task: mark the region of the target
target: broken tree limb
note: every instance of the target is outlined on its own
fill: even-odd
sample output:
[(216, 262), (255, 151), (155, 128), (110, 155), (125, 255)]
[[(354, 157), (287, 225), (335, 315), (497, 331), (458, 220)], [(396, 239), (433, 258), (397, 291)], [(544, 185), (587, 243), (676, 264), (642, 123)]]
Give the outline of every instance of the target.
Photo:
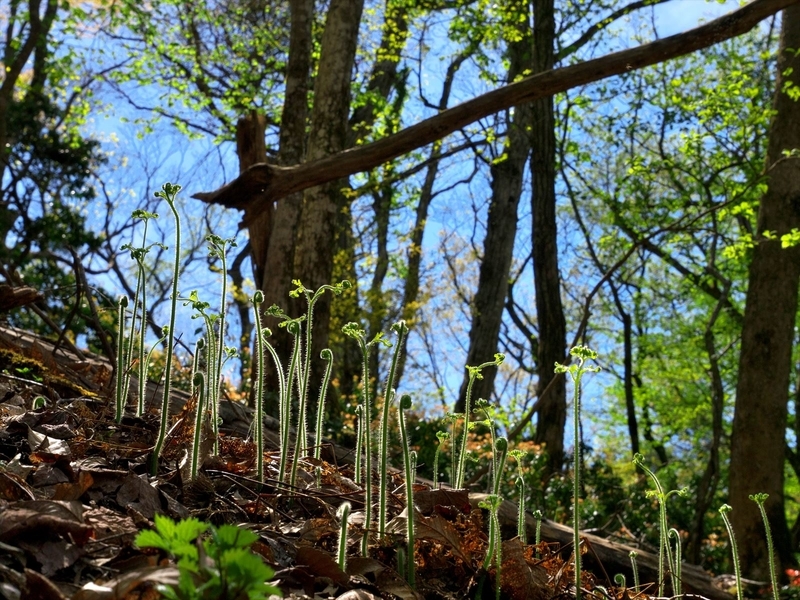
[[(624, 574), (629, 585), (633, 580), (629, 553), (634, 550), (637, 554), (637, 565), (642, 586), (658, 583), (658, 556), (650, 552), (584, 532), (580, 536), (588, 546), (588, 551), (583, 556), (583, 560), (590, 564), (596, 577), (601, 578), (604, 570), (611, 579), (618, 573)], [(702, 596), (711, 600), (732, 600), (733, 596), (713, 584), (713, 578), (697, 565), (682, 563), (681, 578), (685, 593)], [(563, 548), (569, 548), (570, 552), (573, 539), (573, 528), (543, 519), (541, 525), (541, 536), (543, 541), (556, 542)], [(503, 531), (517, 531), (517, 505), (509, 501), (502, 501), (498, 515)], [(531, 515), (526, 513), (526, 524), (529, 540), (534, 538), (537, 520)], [(470, 503), (474, 509), (487, 498), (487, 494), (469, 493)], [(656, 586), (646, 590), (652, 595)]]
[(233, 181), (215, 191), (195, 193), (192, 198), (246, 211), (245, 222), (265, 209), (266, 205), (290, 194), (374, 168), (388, 161), (438, 140), (478, 120), (503, 110), (576, 87), (685, 55), (748, 32), (760, 22), (800, 0), (754, 0), (748, 4), (724, 16), (688, 31), (646, 44), (566, 67), (541, 73), (479, 96), (422, 121), (386, 138), (314, 161), (291, 167), (281, 167), (266, 163), (253, 165)]

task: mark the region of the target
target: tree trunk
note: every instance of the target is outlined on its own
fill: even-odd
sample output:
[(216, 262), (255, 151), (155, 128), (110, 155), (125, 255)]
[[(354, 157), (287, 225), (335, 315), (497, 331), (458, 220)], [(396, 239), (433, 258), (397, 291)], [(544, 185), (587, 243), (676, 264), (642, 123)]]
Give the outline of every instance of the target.
[[(509, 283), (509, 275), (517, 229), (518, 207), (522, 191), (525, 167), (531, 150), (530, 129), (533, 120), (531, 104), (526, 104), (516, 108), (510, 116), (507, 140), (504, 147), (504, 159), (491, 166), (492, 197), (489, 210), (482, 262), (480, 267), (478, 287), (473, 301), (471, 327), (466, 365), (475, 366), (492, 360), (497, 351), (499, 334)], [(508, 55), (510, 62), (508, 78), (511, 83), (531, 65), (531, 31), (522, 29), (520, 41), (509, 44)], [(482, 373), (483, 378), (473, 381), (472, 402), (479, 398), (489, 400), (492, 396), (497, 367), (488, 367)], [(510, 14), (519, 15), (521, 26), (527, 30), (529, 8), (527, 2), (520, 2), (516, 8), (509, 8)], [(457, 413), (464, 412), (469, 378), (465, 372), (455, 407)]]
[[(313, 37), (314, 5), (313, 0), (290, 0), (291, 25), (289, 54), (286, 75), (286, 85), (279, 142), (278, 162), (283, 165), (300, 164), (304, 158), (310, 84), (311, 58)], [(274, 305), (282, 306), (290, 316), (298, 316), (302, 306), (297, 300), (290, 306), (289, 292), (292, 286), (296, 233), (300, 215), (303, 193), (294, 193), (281, 200), (275, 208), (268, 239), (267, 251), (263, 258), (263, 270), (259, 271), (257, 261), (254, 267), (257, 285), (264, 293), (264, 308)], [(285, 328), (278, 328), (276, 319), (266, 318), (262, 322), (273, 331), (271, 342), (281, 357), (288, 359), (291, 351), (292, 338)], [(265, 412), (273, 416), (278, 416), (277, 390), (278, 380), (274, 366), (270, 360), (265, 375), (265, 387), (269, 392), (265, 398)], [(254, 234), (261, 235), (259, 230), (250, 227), (251, 239)]]
[[(555, 182), (555, 122), (553, 97), (549, 96), (533, 101), (532, 150), (530, 165), (533, 189), (532, 198), (532, 248), (537, 317), (539, 329), (538, 382), (537, 387), (541, 400), (534, 442), (545, 445), (548, 456), (548, 470), (552, 473), (562, 470), (564, 456), (563, 439), (566, 420), (566, 379), (559, 376), (545, 397), (540, 396), (554, 377), (555, 362), (564, 360), (566, 344), (566, 327), (560, 293), (560, 277), (558, 263)], [(534, 0), (534, 74), (551, 70), (554, 63), (555, 24), (553, 0)]]
[[(345, 150), (346, 144), (350, 103), (350, 88), (363, 0), (332, 0), (328, 12), (321, 44), (320, 62), (314, 92), (314, 102), (308, 146), (307, 158), (312, 161)], [(304, 196), (294, 260), (294, 272), (307, 288), (316, 289), (331, 282), (336, 241), (336, 223), (340, 211), (348, 209), (349, 199), (341, 190), (347, 185), (347, 180), (340, 180), (307, 190)], [(314, 347), (306, 350), (315, 358), (328, 345), (331, 299), (329, 294), (324, 294), (316, 304), (314, 316)], [(314, 374), (313, 381), (320, 382)]]
[(784, 503), (785, 435), (793, 337), (796, 322), (798, 285), (800, 278), (800, 247), (782, 249), (780, 237), (796, 228), (800, 229), (800, 162), (796, 159), (781, 160), (783, 151), (800, 148), (800, 105), (785, 92), (785, 88), (797, 90), (800, 62), (793, 50), (800, 47), (800, 5), (784, 9), (774, 103), (775, 112), (770, 128), (766, 163), (769, 169), (768, 188), (761, 201), (758, 216), (758, 236), (748, 274), (749, 279), (743, 327), (731, 447), (730, 482), (730, 503), (733, 508), (732, 521), (739, 545), (740, 558), (745, 575), (764, 580), (769, 574), (764, 530), (757, 505), (747, 497), (753, 493), (769, 493), (766, 507), (781, 565), (787, 565), (792, 559)]

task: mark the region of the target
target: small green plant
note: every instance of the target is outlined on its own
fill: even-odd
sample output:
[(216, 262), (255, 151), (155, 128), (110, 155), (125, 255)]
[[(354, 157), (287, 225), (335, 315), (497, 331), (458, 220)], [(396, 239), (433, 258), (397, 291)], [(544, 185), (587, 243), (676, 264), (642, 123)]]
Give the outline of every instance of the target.
[(258, 481), (264, 482), (263, 435), (263, 391), (265, 371), (263, 329), (261, 323), (261, 305), (264, 300), (263, 292), (259, 290), (254, 293), (252, 300), (254, 308), (254, 313), (256, 337), (256, 357), (255, 394), (255, 415), (254, 419), (256, 450), (256, 468)]
[(438, 488), (439, 460), (443, 446), (450, 438), (450, 433), (443, 431), (438, 431), (436, 434), (439, 443), (438, 443), (434, 458), (433, 475), (433, 485), (434, 489)]
[(453, 485), (455, 489), (459, 489), (463, 486), (465, 473), (467, 450), (467, 441), (469, 436), (470, 426), (470, 419), (472, 408), (471, 404), (472, 392), (475, 380), (482, 379), (482, 370), (492, 366), (500, 366), (506, 357), (502, 354), (498, 353), (494, 355), (494, 360), (486, 362), (477, 366), (466, 366), (468, 373), (468, 383), (466, 392), (465, 403), (464, 422), (461, 433), (460, 448), (456, 465)]
[(415, 562), (414, 558), (415, 538), (415, 518), (413, 494), (415, 462), (409, 447), (409, 440), (406, 428), (405, 411), (412, 408), (412, 398), (408, 395), (402, 395), (399, 404), (399, 417), (401, 444), (403, 451), (405, 479), (407, 521), (407, 570), (406, 579), (411, 587), (415, 589)]
[(391, 326), (391, 330), (396, 333), (398, 337), (395, 347), (391, 364), (384, 391), (384, 401), (381, 416), (380, 426), (379, 471), (379, 507), (378, 536), (382, 540), (385, 536), (388, 490), (389, 485), (388, 472), (389, 442), (389, 427), (391, 403), (395, 395), (394, 384), (396, 371), (404, 339), (408, 332), (408, 328), (405, 321), (401, 320)]
[(522, 460), (526, 455), (525, 451), (517, 449), (511, 449), (508, 454), (516, 461), (518, 468), (518, 476), (515, 482), (519, 492), (517, 530), (517, 534), (520, 540), (523, 544), (527, 544), (527, 532), (525, 514), (525, 483), (522, 471)]
[(222, 265), (221, 299), (218, 317), (218, 327), (216, 339), (217, 345), (215, 350), (216, 360), (213, 370), (209, 366), (209, 376), (213, 373), (214, 379), (209, 379), (209, 395), (211, 408), (212, 428), (215, 436), (214, 445), (215, 452), (219, 452), (219, 418), (218, 413), (222, 382), (222, 374), (223, 358), (225, 354), (225, 322), (227, 303), (227, 248), (233, 248), (237, 246), (234, 239), (224, 239), (214, 234), (208, 234), (205, 239), (209, 244), (209, 259), (219, 258)]
[(639, 573), (636, 558), (637, 560), (638, 554), (636, 551), (630, 551), (629, 555), (634, 581), (634, 592), (638, 593), (639, 589)]
[(720, 514), (727, 530), (729, 537), (733, 562), (736, 585), (737, 600), (743, 600), (743, 595), (741, 571), (741, 566), (738, 553), (738, 549), (733, 529), (727, 514), (732, 511), (732, 507), (727, 504), (723, 504), (719, 509)]
[(118, 302), (117, 329), (117, 350), (116, 375), (115, 379), (116, 383), (116, 391), (115, 422), (120, 423), (122, 419), (124, 408), (126, 402), (128, 391), (125, 387), (125, 373), (128, 367), (125, 350), (125, 310), (129, 303), (128, 297), (123, 295), (119, 297)]
[(199, 463), (200, 447), (202, 439), (202, 426), (206, 407), (205, 402), (206, 398), (205, 379), (203, 373), (198, 371), (193, 377), (193, 385), (197, 391), (197, 395), (193, 444), (191, 459), (191, 479), (196, 479), (199, 471)]
[(321, 456), (323, 433), (326, 410), (326, 404), (327, 392), (331, 379), (333, 367), (333, 352), (328, 348), (324, 348), (320, 354), (320, 358), (326, 362), (326, 367), (319, 393), (316, 420), (314, 458), (320, 460)]
[(158, 471), (158, 462), (166, 440), (167, 428), (169, 420), (169, 405), (171, 386), (171, 373), (175, 339), (175, 329), (177, 301), (179, 296), (178, 285), (180, 262), (181, 230), (180, 217), (175, 204), (176, 196), (181, 189), (180, 185), (165, 183), (160, 191), (154, 194), (167, 202), (175, 219), (175, 251), (171, 299), (170, 320), (167, 332), (167, 346), (165, 360), (164, 380), (160, 424), (157, 441), (154, 449), (151, 470), (151, 474), (155, 476)]
[(536, 509), (533, 513), (536, 522), (535, 537), (536, 555), (535, 555), (537, 559), (540, 558), (539, 546), (541, 542), (541, 525), (543, 514), (540, 509)]
[[(669, 568), (674, 586), (675, 582), (675, 573), (680, 570), (680, 566), (676, 565), (673, 557), (672, 550), (669, 544), (668, 535), (669, 530), (667, 516), (667, 502), (669, 497), (673, 495), (687, 496), (688, 489), (665, 491), (656, 474), (645, 465), (643, 455), (638, 453), (634, 455), (633, 463), (644, 471), (654, 484), (655, 490), (648, 491), (646, 495), (656, 497), (659, 507), (659, 572), (658, 595), (663, 597), (665, 582), (665, 568)], [(674, 590), (675, 595), (680, 591)]]
[(682, 595), (681, 573), (682, 561), (681, 535), (675, 528), (670, 528), (668, 532), (668, 538), (672, 538), (675, 540), (674, 559), (674, 564), (671, 573), (672, 577), (673, 595)]
[[(364, 455), (363, 470), (364, 470), (362, 482), (365, 489), (365, 501), (364, 538), (362, 542), (362, 555), (367, 556), (368, 541), (369, 531), (372, 525), (372, 452), (371, 415), (372, 403), (368, 353), (368, 348), (377, 343), (388, 343), (383, 338), (383, 334), (379, 333), (368, 343), (365, 337), (366, 333), (357, 323), (351, 322), (343, 326), (342, 330), (344, 334), (356, 340), (361, 351), (362, 357), (362, 399), (358, 419), (358, 438), (356, 450), (356, 468), (357, 478), (360, 477), (361, 455), (362, 449)], [(392, 398), (386, 398), (385, 402), (390, 402)]]
[(581, 384), (582, 375), (587, 372), (598, 372), (600, 367), (585, 365), (587, 360), (596, 360), (598, 354), (585, 346), (578, 346), (571, 349), (570, 355), (579, 362), (567, 366), (556, 363), (555, 373), (569, 373), (574, 385), (573, 415), (574, 451), (573, 482), (573, 505), (574, 555), (575, 591), (577, 600), (581, 598), (581, 568), (580, 545), (580, 524), (579, 505), (581, 461), (580, 434)]
[(769, 496), (766, 492), (748, 496), (752, 501), (756, 502), (759, 508), (765, 528), (765, 534), (767, 542), (771, 584), (773, 596), (773, 600), (779, 600), (779, 591), (776, 569), (776, 564), (774, 552), (774, 544), (771, 529), (765, 507), (765, 503)]
[[(170, 600), (217, 600), (223, 598), (247, 598), (251, 600), (265, 600), (271, 595), (281, 595), (280, 589), (267, 583), (274, 575), (274, 571), (249, 549), (259, 537), (249, 530), (231, 525), (222, 525), (218, 529), (191, 517), (176, 523), (165, 516), (155, 515), (155, 530), (143, 531), (136, 536), (135, 544), (140, 548), (157, 548), (170, 554), (176, 561), (180, 576), (176, 587), (161, 585), (158, 589), (162, 595)], [(211, 534), (198, 545), (196, 540), (207, 531)]]
[(487, 555), (484, 560), (483, 569), (488, 570), (494, 560), (496, 570), (495, 579), (496, 598), (499, 600), (501, 587), (502, 544), (501, 535), (501, 531), (498, 514), (502, 499), (498, 494), (490, 494), (486, 499), (479, 504), (480, 507), (488, 510), (490, 516)]
[(340, 520), (340, 527), (338, 543), (337, 562), (342, 571), (346, 571), (348, 531), (348, 521), (351, 510), (351, 504), (348, 502), (343, 502), (337, 510), (337, 516)]

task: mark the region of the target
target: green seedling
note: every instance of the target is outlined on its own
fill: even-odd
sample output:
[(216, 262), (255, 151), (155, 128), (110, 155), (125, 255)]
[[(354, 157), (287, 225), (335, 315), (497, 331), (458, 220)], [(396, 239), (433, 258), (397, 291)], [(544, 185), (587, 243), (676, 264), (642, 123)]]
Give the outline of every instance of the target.
[(498, 437), (494, 443), (493, 464), (494, 471), (493, 476), (493, 489), (492, 493), (499, 496), (501, 480), (507, 458), (508, 450), (508, 440), (504, 437)]
[(456, 440), (456, 428), (458, 421), (464, 418), (464, 413), (447, 413), (446, 420), (449, 420), (451, 425), (451, 468), (450, 470), (451, 484), (454, 483), (457, 469), (458, 456), (456, 450), (455, 444)]
[(209, 388), (211, 401), (213, 430), (215, 437), (215, 453), (219, 452), (218, 428), (219, 416), (219, 404), (221, 392), (222, 380), (223, 355), (225, 354), (225, 319), (227, 310), (227, 248), (233, 248), (237, 246), (235, 239), (224, 239), (214, 234), (210, 234), (205, 238), (209, 245), (209, 259), (220, 258), (222, 266), (222, 276), (220, 309), (218, 315), (218, 329), (216, 338), (217, 346), (215, 350), (216, 364), (214, 370), (214, 379), (209, 381)]
[(125, 310), (129, 303), (128, 297), (123, 295), (118, 300), (118, 312), (117, 317), (118, 333), (117, 342), (116, 385), (115, 421), (119, 423), (121, 422), (128, 391), (125, 387), (125, 373), (128, 368), (128, 363), (125, 351)]
[(415, 518), (413, 494), (415, 477), (414, 478), (415, 461), (413, 461), (409, 446), (410, 441), (407, 434), (405, 416), (405, 411), (410, 410), (412, 406), (412, 398), (408, 395), (404, 395), (400, 398), (399, 407), (399, 417), (400, 435), (404, 462), (407, 520), (407, 569), (406, 578), (411, 588), (415, 589), (415, 562), (414, 558), (415, 538)]
[(638, 554), (636, 551), (630, 551), (629, 555), (634, 581), (634, 590), (637, 594), (639, 591), (639, 574), (637, 562), (637, 558)]
[(334, 359), (332, 351), (327, 348), (321, 351), (320, 358), (326, 362), (326, 366), (321, 387), (319, 393), (316, 419), (314, 459), (320, 460), (321, 456), (324, 422), (326, 411), (326, 400), (328, 387), (331, 379)]
[(206, 408), (205, 399), (206, 401), (205, 378), (202, 372), (196, 372), (193, 378), (193, 385), (197, 391), (197, 396), (193, 445), (191, 461), (191, 480), (198, 478), (200, 449), (202, 438), (202, 428)]
[[(192, 372), (196, 373), (201, 370), (202, 359), (202, 355), (204, 351), (205, 347), (205, 338), (201, 337), (195, 342), (195, 351), (192, 358)], [(192, 387), (190, 391), (191, 394), (194, 394), (194, 378), (192, 382)]]
[(153, 455), (151, 474), (155, 476), (158, 471), (158, 462), (166, 440), (167, 427), (169, 420), (169, 405), (171, 386), (171, 377), (172, 361), (174, 352), (176, 309), (177, 301), (179, 296), (178, 285), (180, 262), (180, 252), (181, 238), (180, 217), (175, 205), (176, 197), (182, 186), (165, 183), (161, 191), (156, 192), (156, 196), (164, 199), (168, 204), (175, 219), (175, 250), (169, 327), (167, 333), (167, 348), (165, 358), (164, 385), (159, 432)]
[(517, 449), (509, 450), (509, 455), (516, 460), (518, 471), (518, 476), (515, 483), (519, 491), (518, 511), (517, 534), (520, 540), (523, 544), (527, 544), (527, 532), (525, 514), (525, 483), (522, 470), (522, 460), (526, 455), (525, 451)]
[(536, 522), (535, 537), (536, 555), (536, 559), (541, 558), (540, 554), (539, 547), (541, 543), (541, 526), (543, 515), (542, 511), (540, 509), (536, 509), (533, 513)]
[(773, 596), (773, 600), (779, 600), (779, 591), (776, 569), (776, 565), (773, 540), (771, 529), (765, 507), (765, 502), (770, 495), (766, 493), (759, 493), (748, 497), (753, 501), (756, 502), (759, 508), (765, 528), (765, 532), (767, 544), (771, 584)]
[(32, 410), (36, 411), (46, 406), (47, 400), (44, 396), (36, 396), (32, 402)]
[[(384, 391), (384, 400), (380, 424), (380, 443), (379, 456), (380, 460), (379, 471), (379, 506), (378, 533), (379, 539), (384, 539), (385, 535), (388, 491), (389, 485), (388, 475), (389, 437), (389, 427), (391, 403), (395, 395), (394, 384), (397, 366), (403, 345), (403, 341), (408, 332), (408, 328), (405, 321), (401, 320), (391, 326), (391, 330), (397, 334), (398, 338), (394, 348), (393, 356)], [(365, 355), (365, 365), (367, 359)]]
[(671, 573), (672, 577), (673, 595), (682, 595), (681, 573), (682, 561), (681, 535), (675, 528), (670, 528), (668, 532), (668, 538), (673, 538), (675, 542), (674, 555), (674, 564)]
[(450, 433), (443, 431), (438, 431), (436, 435), (439, 443), (435, 452), (433, 470), (434, 470), (433, 479), (433, 485), (434, 489), (438, 488), (439, 461), (443, 446), (450, 438)]
[(580, 523), (579, 506), (581, 462), (580, 433), (581, 387), (581, 379), (586, 372), (599, 372), (599, 367), (586, 365), (587, 360), (596, 360), (598, 354), (585, 346), (578, 346), (571, 349), (570, 355), (578, 361), (570, 365), (563, 365), (556, 363), (555, 373), (569, 373), (574, 385), (573, 416), (574, 436), (573, 515), (573, 528), (575, 586), (576, 599), (580, 600), (581, 594), (581, 566), (580, 543)]
[[(360, 456), (363, 449), (364, 459), (363, 467), (364, 471), (362, 480), (365, 490), (365, 519), (364, 523), (365, 535), (362, 545), (362, 555), (367, 556), (368, 532), (372, 525), (372, 451), (371, 418), (372, 401), (368, 353), (369, 347), (376, 343), (389, 344), (383, 338), (383, 334), (379, 333), (368, 343), (365, 338), (366, 332), (356, 323), (352, 322), (346, 324), (342, 329), (343, 333), (357, 341), (362, 355), (362, 400), (359, 413), (356, 455), (356, 473), (359, 478), (361, 465)], [(384, 399), (386, 403), (391, 403), (392, 397)]]
[[(298, 407), (297, 430), (295, 441), (295, 449), (292, 458), (290, 485), (295, 486), (299, 458), (306, 455), (308, 442), (307, 401), (311, 368), (311, 353), (313, 337), (313, 320), (314, 306), (325, 292), (329, 291), (339, 296), (352, 285), (346, 280), (334, 285), (323, 285), (314, 292), (304, 287), (299, 280), (292, 280), (297, 287), (289, 293), (291, 297), (297, 298), (304, 294), (307, 302), (307, 311), (305, 317), (305, 351), (300, 369), (297, 373), (298, 379)], [(290, 365), (290, 371), (289, 380), (293, 379), (295, 372)], [(300, 338), (300, 332), (298, 331), (298, 342)], [(300, 362), (294, 363), (299, 366)]]
[(741, 571), (741, 566), (735, 537), (733, 529), (727, 514), (733, 509), (729, 504), (724, 504), (718, 509), (728, 532), (732, 555), (736, 584), (737, 600), (743, 600), (743, 595)]
[(502, 544), (501, 539), (501, 532), (498, 513), (503, 498), (496, 494), (490, 494), (486, 499), (479, 504), (480, 507), (488, 510), (490, 515), (487, 553), (483, 565), (483, 570), (488, 570), (494, 560), (496, 570), (495, 583), (496, 599), (499, 600), (501, 587)]
[(351, 510), (351, 504), (348, 502), (343, 502), (337, 510), (337, 517), (340, 521), (340, 527), (338, 543), (337, 562), (342, 571), (346, 571), (348, 531), (348, 521)]
[(461, 437), (460, 448), (455, 473), (454, 488), (459, 489), (463, 486), (465, 473), (467, 450), (467, 444), (470, 428), (470, 417), (472, 409), (471, 405), (472, 391), (475, 380), (482, 379), (482, 370), (489, 367), (501, 365), (505, 357), (502, 353), (498, 353), (494, 355), (494, 360), (486, 362), (477, 366), (466, 366), (468, 373), (468, 382), (465, 400), (464, 424), (461, 433)]
[(258, 481), (263, 483), (264, 479), (263, 438), (263, 390), (265, 371), (264, 350), (263, 329), (261, 323), (261, 312), (260, 307), (264, 300), (263, 292), (259, 289), (253, 296), (252, 301), (254, 308), (255, 330), (257, 335), (256, 348), (256, 365), (257, 369), (255, 379), (255, 417), (254, 421), (255, 429), (256, 455), (256, 468)]
[[(272, 595), (281, 596), (281, 591), (268, 583), (274, 576), (274, 571), (249, 549), (259, 538), (252, 531), (232, 525), (223, 525), (217, 528), (190, 517), (177, 523), (167, 517), (156, 514), (155, 519), (155, 530), (143, 531), (136, 536), (135, 543), (139, 548), (157, 548), (169, 554), (176, 561), (179, 572), (179, 583), (175, 586), (159, 585), (157, 589), (167, 600), (204, 600), (210, 598), (247, 598), (251, 600), (266, 600)], [(200, 543), (196, 540), (207, 532), (211, 534)]]
[(158, 214), (141, 209), (132, 211), (132, 218), (142, 220), (144, 224), (142, 239), (142, 245), (138, 248), (123, 245), (123, 249), (128, 249), (137, 266), (137, 284), (134, 299), (134, 308), (129, 339), (128, 358), (132, 357), (133, 340), (134, 336), (137, 306), (141, 306), (139, 334), (138, 339), (138, 382), (136, 416), (140, 416), (144, 413), (146, 392), (147, 370), (148, 366), (143, 359), (145, 355), (147, 312), (147, 287), (145, 283), (145, 257), (153, 245), (165, 248), (160, 242), (147, 246), (147, 232), (149, 219), (158, 219)]
[(653, 483), (656, 489), (647, 492), (648, 496), (656, 497), (659, 507), (659, 574), (658, 595), (663, 597), (665, 581), (665, 566), (673, 574), (680, 568), (675, 565), (668, 539), (667, 501), (670, 496), (675, 495), (685, 496), (689, 494), (687, 489), (677, 490), (666, 492), (654, 472), (644, 465), (644, 456), (637, 452), (632, 462), (646, 473)]

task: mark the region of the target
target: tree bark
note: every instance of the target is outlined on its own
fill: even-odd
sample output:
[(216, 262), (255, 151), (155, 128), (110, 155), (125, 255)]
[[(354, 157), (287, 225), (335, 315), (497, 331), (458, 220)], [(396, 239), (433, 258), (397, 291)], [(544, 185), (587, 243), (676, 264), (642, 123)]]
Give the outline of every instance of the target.
[(757, 239), (749, 269), (731, 447), (730, 482), (730, 503), (733, 508), (732, 523), (737, 536), (742, 567), (748, 576), (761, 579), (769, 575), (767, 552), (763, 526), (757, 505), (747, 497), (753, 493), (769, 493), (766, 507), (780, 563), (786, 566), (792, 559), (784, 503), (785, 434), (794, 327), (796, 323), (798, 286), (800, 279), (800, 247), (782, 248), (780, 236), (800, 227), (800, 160), (782, 159), (783, 151), (800, 148), (800, 105), (785, 90), (798, 90), (800, 61), (793, 50), (800, 47), (800, 7), (795, 5), (785, 10), (783, 14), (774, 103), (775, 112), (770, 126), (766, 165), (769, 169), (768, 187), (761, 201), (758, 214)]
[[(278, 162), (283, 165), (300, 164), (304, 158), (309, 99), (314, 12), (314, 0), (289, 0), (291, 21), (289, 54), (286, 73), (285, 93), (279, 138)], [(291, 316), (298, 315), (303, 306), (299, 302), (290, 300), (289, 294), (292, 286), (296, 233), (301, 211), (303, 194), (297, 191), (283, 199), (275, 208), (262, 269), (260, 273), (256, 262), (255, 269), (257, 286), (264, 292), (264, 308), (274, 305), (282, 306)], [(262, 323), (272, 330), (271, 342), (280, 356), (288, 359), (291, 349), (292, 339), (286, 328), (279, 328), (277, 320), (265, 317)], [(265, 387), (270, 393), (265, 398), (265, 412), (274, 416), (278, 415), (277, 391), (278, 381), (274, 365), (269, 362), (265, 375)], [(250, 227), (252, 237), (254, 228)], [(253, 212), (260, 209), (254, 207)]]
[[(518, 107), (508, 117), (508, 136), (503, 149), (504, 157), (491, 166), (491, 186), (492, 192), (477, 290), (471, 308), (472, 317), (466, 365), (475, 366), (492, 360), (497, 351), (500, 328), (509, 284), (509, 276), (517, 230), (518, 212), (526, 163), (531, 150), (530, 130), (533, 120), (533, 109), (529, 103)], [(509, 66), (508, 79), (511, 83), (532, 64), (532, 39), (529, 27), (529, 6), (527, 0), (509, 7), (510, 14), (519, 15), (521, 40), (509, 44), (508, 52)], [(490, 400), (498, 367), (490, 367), (483, 370), (482, 378), (473, 381), (472, 402), (480, 398)], [(465, 372), (455, 406), (455, 412), (464, 413), (469, 377)]]
[[(309, 160), (315, 160), (343, 151), (347, 141), (351, 80), (363, 4), (363, 0), (332, 0), (327, 15), (321, 46), (320, 61), (316, 80), (307, 154)], [(331, 283), (336, 242), (336, 223), (340, 213), (348, 208), (349, 199), (342, 189), (348, 185), (345, 179), (307, 190), (304, 196), (294, 260), (294, 272), (306, 287), (314, 290)], [(320, 298), (315, 307), (313, 348), (306, 349), (314, 358), (328, 345), (331, 299), (329, 293)], [(321, 377), (313, 377), (314, 382), (320, 381)]]
[[(541, 399), (534, 441), (545, 446), (548, 458), (548, 472), (553, 473), (562, 470), (564, 458), (564, 428), (566, 421), (566, 378), (559, 377), (549, 385), (555, 377), (555, 363), (563, 360), (566, 346), (566, 326), (561, 299), (558, 259), (558, 233), (556, 220), (555, 167), (555, 118), (553, 97), (549, 96), (533, 101), (532, 150), (530, 165), (532, 180), (532, 253), (539, 338), (537, 368), (538, 374), (537, 393)], [(533, 4), (534, 16), (534, 73), (551, 71), (554, 62), (555, 24), (553, 0), (535, 0)]]

